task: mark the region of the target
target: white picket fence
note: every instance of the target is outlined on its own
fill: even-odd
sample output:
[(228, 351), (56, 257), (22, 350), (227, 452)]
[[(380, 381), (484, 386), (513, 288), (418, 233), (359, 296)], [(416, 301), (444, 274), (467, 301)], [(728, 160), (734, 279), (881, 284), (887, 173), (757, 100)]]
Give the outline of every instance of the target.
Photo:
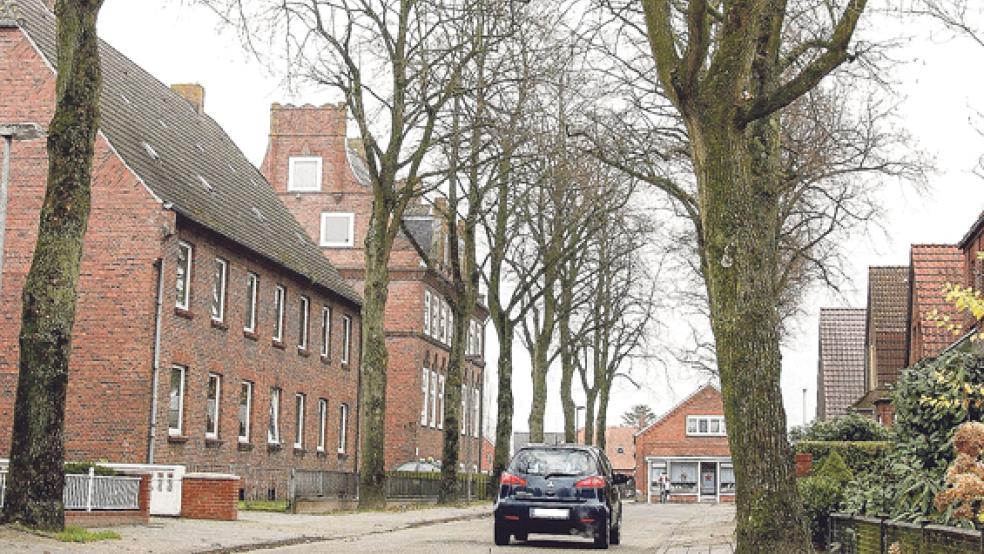
[[(63, 496), (63, 502), (66, 510), (135, 510), (139, 508), (140, 477), (124, 476), (97, 476), (91, 467), (88, 474), (69, 474), (65, 476), (65, 484)], [(0, 468), (0, 508), (4, 505), (7, 472), (7, 468)]]

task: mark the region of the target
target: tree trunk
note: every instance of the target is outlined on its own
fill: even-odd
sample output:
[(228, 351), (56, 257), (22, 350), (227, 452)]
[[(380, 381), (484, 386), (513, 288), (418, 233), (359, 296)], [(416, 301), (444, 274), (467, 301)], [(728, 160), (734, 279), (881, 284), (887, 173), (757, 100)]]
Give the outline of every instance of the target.
[(528, 421), (530, 436), (530, 442), (544, 442), (544, 422), (547, 394), (547, 373), (549, 368), (548, 359), (549, 338), (547, 341), (541, 340), (541, 334), (538, 334), (533, 352), (531, 372), (532, 382), (532, 394), (531, 409)]
[(380, 508), (385, 506), (385, 425), (388, 352), (385, 340), (385, 312), (388, 293), (389, 274), (388, 267), (389, 250), (386, 246), (385, 220), (381, 219), (374, 211), (366, 241), (364, 302), (362, 312), (362, 344), (363, 348), (361, 390), (362, 414), (362, 453), (360, 473), (359, 508)]
[(593, 387), (585, 391), (586, 395), (585, 408), (584, 433), (584, 439), (583, 444), (587, 445), (591, 445), (595, 443), (595, 427), (594, 418), (597, 395), (597, 387)]
[[(441, 475), (441, 486), (439, 490), (438, 504), (446, 505), (458, 501), (458, 481), (457, 477), (460, 454), (460, 440), (464, 414), (460, 414), (461, 408), (461, 387), (463, 380), (463, 365), (465, 361), (464, 350), (467, 337), (467, 326), (470, 321), (470, 313), (465, 312), (462, 308), (454, 306), (454, 316), (453, 343), (446, 374), (444, 404), (444, 424)], [(469, 440), (466, 434), (464, 440)]]
[(500, 322), (500, 318), (495, 316), (495, 310), (493, 310), (493, 319), (496, 329), (499, 348), (497, 367), (498, 390), (497, 395), (497, 421), (491, 482), (497, 487), (500, 475), (504, 471), (510, 460), (510, 447), (512, 439), (513, 424), (512, 419), (514, 405), (512, 387), (512, 361), (513, 327), (507, 322)]
[(730, 445), (737, 482), (737, 552), (811, 552), (794, 478), (793, 454), (786, 438), (786, 419), (781, 396), (777, 276), (778, 198), (776, 191), (771, 140), (761, 140), (775, 122), (766, 121), (741, 130), (734, 125), (733, 111), (726, 108), (717, 110), (710, 109), (700, 116), (688, 118), (697, 179), (703, 193), (704, 269)]
[(596, 418), (596, 438), (595, 445), (604, 450), (606, 447), (607, 411), (609, 402), (611, 385), (611, 379), (607, 378), (603, 381), (598, 397), (598, 406)]
[(573, 380), (575, 369), (573, 357), (577, 355), (577, 345), (572, 342), (570, 326), (571, 315), (573, 308), (573, 273), (569, 264), (561, 281), (561, 300), (560, 313), (558, 320), (561, 366), (562, 373), (560, 387), (561, 401), (564, 418), (565, 443), (577, 443), (576, 414), (576, 408), (573, 396)]
[(96, 23), (102, 0), (60, 0), (57, 4), (57, 103), (47, 142), (49, 163), (48, 180), (32, 262), (22, 294), (23, 303), (18, 384), (15, 401), (9, 478), (5, 497), (4, 520), (42, 529), (59, 530), (64, 527), (64, 411), (83, 242), (90, 210), (92, 162), (99, 119), (99, 97), (101, 74)]

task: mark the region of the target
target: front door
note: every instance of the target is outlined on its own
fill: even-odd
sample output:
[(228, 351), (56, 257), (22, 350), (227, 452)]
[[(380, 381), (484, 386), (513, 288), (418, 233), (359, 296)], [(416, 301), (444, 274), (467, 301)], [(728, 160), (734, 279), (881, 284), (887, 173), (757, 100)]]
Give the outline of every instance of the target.
[(716, 496), (717, 492), (717, 473), (716, 462), (700, 462), (700, 496)]

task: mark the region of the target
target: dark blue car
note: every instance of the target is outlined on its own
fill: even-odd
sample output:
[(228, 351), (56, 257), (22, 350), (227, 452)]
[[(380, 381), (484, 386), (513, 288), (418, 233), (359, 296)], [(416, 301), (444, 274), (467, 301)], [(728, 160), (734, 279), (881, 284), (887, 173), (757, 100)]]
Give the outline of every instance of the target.
[(617, 486), (628, 481), (628, 476), (613, 473), (610, 461), (602, 450), (594, 446), (571, 445), (531, 445), (517, 451), (506, 471), (502, 473), (494, 511), (494, 541), (496, 545), (508, 545), (512, 536), (521, 541), (527, 540), (530, 533), (561, 535), (578, 535), (592, 538), (596, 547), (607, 548), (609, 544), (620, 544), (622, 509), (620, 493)]

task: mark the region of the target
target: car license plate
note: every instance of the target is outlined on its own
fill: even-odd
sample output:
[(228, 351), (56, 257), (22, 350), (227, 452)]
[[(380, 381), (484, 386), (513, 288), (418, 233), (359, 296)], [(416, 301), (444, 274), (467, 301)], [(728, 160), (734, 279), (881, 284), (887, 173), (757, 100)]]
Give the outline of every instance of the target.
[(538, 508), (531, 508), (530, 518), (553, 519), (568, 519), (569, 515), (569, 509)]

